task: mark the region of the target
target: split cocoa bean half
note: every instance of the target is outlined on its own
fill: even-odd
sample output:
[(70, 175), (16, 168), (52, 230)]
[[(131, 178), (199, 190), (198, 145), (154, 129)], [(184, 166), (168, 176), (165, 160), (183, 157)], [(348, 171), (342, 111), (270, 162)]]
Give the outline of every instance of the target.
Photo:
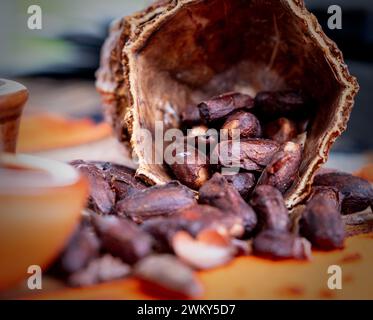
[(202, 286), (194, 274), (192, 269), (174, 256), (170, 255), (152, 255), (138, 262), (134, 268), (134, 274), (138, 277), (150, 284), (160, 288), (163, 290), (167, 290), (174, 294), (178, 294), (185, 297), (195, 298), (200, 297), (203, 292)]

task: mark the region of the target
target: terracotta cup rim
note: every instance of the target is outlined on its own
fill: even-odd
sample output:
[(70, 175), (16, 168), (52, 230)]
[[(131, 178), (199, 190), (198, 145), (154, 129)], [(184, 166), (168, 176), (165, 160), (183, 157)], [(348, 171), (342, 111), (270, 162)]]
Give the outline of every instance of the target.
[(68, 164), (54, 160), (28, 155), (22, 154), (0, 153), (0, 195), (19, 193), (27, 193), (31, 191), (60, 187), (64, 187), (76, 184), (81, 178), (81, 176), (77, 170)]

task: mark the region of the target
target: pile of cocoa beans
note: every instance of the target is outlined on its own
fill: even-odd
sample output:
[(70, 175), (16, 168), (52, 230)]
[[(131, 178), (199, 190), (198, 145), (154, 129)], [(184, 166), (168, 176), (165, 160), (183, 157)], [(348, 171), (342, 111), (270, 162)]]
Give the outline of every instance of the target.
[[(255, 98), (239, 93), (228, 93), (201, 103), (189, 113), (183, 114), (183, 124), (192, 128), (193, 134), (186, 135), (183, 143), (188, 144), (190, 140), (202, 135), (219, 160), (216, 165), (196, 162), (192, 163), (168, 164), (176, 179), (164, 185), (148, 186), (136, 178), (134, 169), (111, 163), (75, 161), (71, 164), (89, 179), (91, 190), (87, 209), (78, 229), (50, 272), (65, 280), (71, 286), (82, 286), (122, 278), (130, 274), (182, 296), (199, 297), (204, 290), (192, 271), (212, 268), (228, 263), (236, 256), (251, 254), (274, 260), (285, 259), (310, 259), (312, 247), (324, 250), (343, 249), (345, 237), (345, 227), (341, 216), (363, 211), (373, 204), (373, 189), (369, 182), (349, 174), (331, 170), (321, 171), (316, 175), (311, 193), (304, 203), (291, 212), (286, 208), (283, 196), (291, 185), (297, 174), (302, 155), (301, 136), (305, 134), (306, 128), (303, 112), (308, 102), (298, 92), (261, 92)], [(229, 174), (230, 164), (219, 156), (221, 145), (234, 143), (229, 134), (230, 129), (239, 129), (241, 149), (238, 171)], [(224, 141), (205, 134), (210, 127), (228, 129), (228, 138)]]

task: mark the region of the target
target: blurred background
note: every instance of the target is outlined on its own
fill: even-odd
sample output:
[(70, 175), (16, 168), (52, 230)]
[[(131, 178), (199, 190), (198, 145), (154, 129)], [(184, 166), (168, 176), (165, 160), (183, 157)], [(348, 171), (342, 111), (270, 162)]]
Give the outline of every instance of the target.
[[(98, 66), (101, 46), (107, 34), (108, 25), (113, 19), (127, 15), (141, 9), (153, 1), (147, 0), (108, 0), (104, 1), (92, 0), (41, 0), (37, 1), (17, 0), (2, 0), (0, 6), (0, 77), (16, 79), (27, 85), (32, 93), (25, 113), (43, 111), (72, 115), (78, 118), (89, 117), (96, 123), (102, 120), (99, 98), (94, 88), (94, 74)], [(341, 47), (352, 74), (358, 78), (361, 87), (351, 119), (348, 130), (334, 147), (331, 162), (337, 162), (341, 167), (341, 160), (346, 170), (354, 170), (367, 162), (371, 162), (371, 153), (373, 146), (371, 121), (373, 114), (371, 104), (373, 100), (373, 0), (306, 0), (307, 7), (317, 16), (325, 31)], [(40, 5), (43, 11), (43, 30), (28, 30), (27, 25), (27, 7), (33, 4)], [(343, 30), (328, 30), (327, 25), (328, 16), (327, 11), (329, 5), (341, 5), (343, 12)]]

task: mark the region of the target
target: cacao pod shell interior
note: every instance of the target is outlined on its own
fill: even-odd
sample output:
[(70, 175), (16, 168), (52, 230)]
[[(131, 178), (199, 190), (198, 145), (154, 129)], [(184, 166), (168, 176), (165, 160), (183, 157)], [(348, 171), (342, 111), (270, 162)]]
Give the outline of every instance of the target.
[(311, 126), (307, 133), (307, 139), (298, 177), (286, 194), (286, 205), (292, 208), (308, 195), (315, 171), (326, 161), (332, 143), (345, 130), (358, 88), (358, 82), (350, 74), (339, 49), (323, 32), (315, 17), (305, 9), (304, 0), (163, 0), (157, 2), (143, 11), (116, 21), (112, 26), (110, 34), (103, 48), (101, 66), (97, 74), (97, 87), (102, 96), (107, 115), (121, 140), (128, 141), (139, 160), (137, 174), (149, 182), (159, 184), (167, 182), (170, 178), (164, 165), (149, 163), (142, 153), (140, 129), (145, 128), (154, 133), (156, 120), (165, 123), (165, 129), (179, 126), (180, 114), (189, 106), (224, 92), (237, 91), (254, 95), (260, 91), (285, 90), (300, 90), (312, 98), (313, 102), (304, 113), (311, 114)]

